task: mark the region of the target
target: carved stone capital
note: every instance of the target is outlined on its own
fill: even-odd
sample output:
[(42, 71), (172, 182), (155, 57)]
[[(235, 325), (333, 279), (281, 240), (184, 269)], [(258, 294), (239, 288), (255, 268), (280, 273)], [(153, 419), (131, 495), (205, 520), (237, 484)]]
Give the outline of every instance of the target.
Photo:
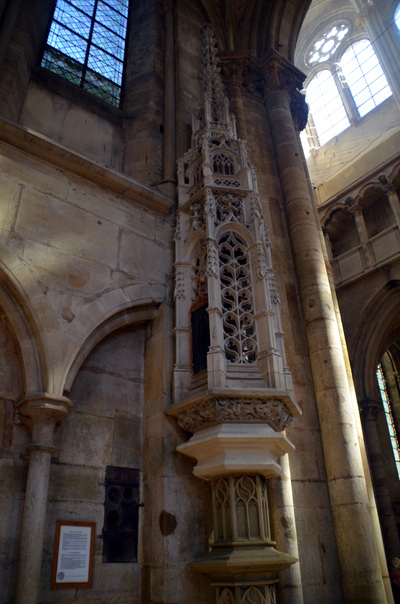
[(254, 94), (265, 100), (269, 95), (278, 91), (283, 92), (289, 95), (291, 112), (297, 130), (301, 131), (305, 128), (308, 118), (308, 106), (305, 100), (305, 95), (301, 92), (302, 86), (306, 76), (287, 60), (274, 50), (271, 50), (263, 61), (261, 61), (252, 56), (248, 59), (243, 72), (243, 84), (247, 92)]
[(72, 403), (68, 398), (58, 395), (46, 393), (36, 393), (27, 396), (18, 402), (16, 406), (16, 415), (15, 419), (16, 423), (24, 424), (29, 427), (31, 434), (31, 442), (27, 448), (27, 452), (38, 451), (53, 453), (55, 449), (53, 442), (54, 429), (67, 415), (72, 407)]
[(352, 205), (347, 205), (346, 208), (349, 213), (356, 216), (362, 214), (362, 209), (360, 205), (355, 202), (354, 201)]
[(381, 402), (376, 401), (366, 400), (359, 403), (360, 415), (362, 420), (366, 421), (367, 420), (371, 420), (376, 421), (379, 415), (379, 414), (383, 412), (383, 407)]
[(250, 52), (224, 52), (219, 54), (220, 63), (229, 85), (242, 87), (243, 81), (242, 77), (246, 65), (250, 56)]
[(206, 427), (223, 423), (268, 423), (277, 433), (285, 430), (291, 423), (294, 415), (299, 414), (299, 410), (287, 393), (270, 391), (264, 395), (258, 390), (256, 394), (251, 392), (243, 392), (239, 393), (231, 392), (225, 394), (221, 391), (213, 393), (208, 392), (174, 405), (167, 410), (167, 414), (174, 416), (183, 430), (194, 433)]
[(276, 51), (271, 50), (263, 61), (262, 70), (264, 81), (264, 94), (266, 97), (269, 93), (277, 91), (286, 91), (291, 94), (302, 89), (302, 86), (306, 76), (292, 64)]

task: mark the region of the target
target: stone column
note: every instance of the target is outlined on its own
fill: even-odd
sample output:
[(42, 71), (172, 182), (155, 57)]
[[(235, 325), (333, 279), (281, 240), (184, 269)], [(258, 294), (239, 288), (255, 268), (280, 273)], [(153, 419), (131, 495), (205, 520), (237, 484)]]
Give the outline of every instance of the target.
[(378, 416), (383, 413), (382, 403), (378, 403), (373, 401), (365, 401), (360, 404), (360, 409), (363, 428), (367, 445), (368, 456), (372, 474), (375, 493), (382, 531), (384, 536), (384, 541), (386, 553), (388, 559), (400, 556), (400, 545), (398, 531), (387, 482), (377, 425)]
[(330, 71), (334, 79), (338, 91), (344, 106), (349, 119), (350, 125), (355, 125), (360, 117), (358, 109), (353, 97), (348, 87), (349, 86), (343, 86), (340, 78), (341, 72), (341, 67), (337, 64), (331, 67)]
[(163, 180), (158, 186), (161, 190), (171, 198), (175, 197), (176, 186), (177, 182), (176, 177), (176, 142), (175, 138), (176, 134), (175, 99), (175, 62), (174, 39), (174, 21), (173, 0), (163, 0), (165, 18), (164, 25), (165, 44), (164, 48), (165, 52), (164, 59), (164, 116), (163, 125), (164, 129), (163, 136)]
[[(369, 503), (372, 523), (372, 529), (374, 534), (380, 568), (387, 600), (387, 604), (394, 604), (393, 595), (385, 554), (381, 529), (378, 514), (369, 465), (366, 453), (365, 442), (362, 429), (358, 402), (355, 390), (351, 367), (336, 292), (328, 255), (327, 251), (324, 246), (323, 234), (320, 233), (321, 246), (324, 256), (327, 273), (330, 285), (337, 325), (339, 332), (344, 360), (346, 368), (348, 384), (360, 449)], [(319, 218), (312, 187), (308, 174), (307, 173), (310, 198), (314, 201), (313, 206), (317, 223), (319, 223)], [(307, 165), (303, 152), (303, 165), (306, 172), (307, 170)]]
[(344, 360), (324, 258), (320, 243), (320, 233), (316, 221), (296, 132), (290, 109), (300, 109), (300, 118), (304, 126), (304, 115), (297, 89), (301, 84), (304, 76), (275, 51), (271, 51), (264, 64), (265, 82), (265, 106), (275, 152), (278, 171), (285, 204), (288, 227), (293, 256), (314, 384), (315, 396), (318, 410), (325, 464), (341, 577), (344, 601), (350, 603), (360, 602), (373, 604), (387, 603), (373, 533), (364, 529), (371, 524), (368, 498)]
[(372, 266), (374, 263), (374, 258), (372, 257), (371, 250), (369, 246), (369, 238), (362, 212), (362, 208), (350, 197), (345, 200), (348, 206), (348, 210), (353, 216), (355, 221), (358, 234), (362, 247), (365, 253), (365, 259), (367, 266)]
[(31, 395), (22, 400), (17, 406), (18, 419), (28, 426), (31, 432), (31, 442), (27, 448), (29, 455), (28, 475), (27, 480), (22, 526), (17, 586), (15, 604), (36, 604), (38, 600), (46, 516), (51, 457), (55, 450), (53, 440), (55, 425), (64, 419), (73, 404), (65, 397), (41, 393)]
[(400, 202), (399, 197), (395, 188), (391, 183), (389, 183), (385, 175), (381, 174), (378, 178), (378, 181), (383, 185), (382, 190), (387, 196), (388, 200), (396, 221), (397, 226), (400, 230)]
[[(295, 515), (291, 478), (289, 454), (286, 454), (279, 459), (282, 470), (282, 474), (280, 478), (274, 478), (269, 481), (270, 504), (273, 511), (271, 522), (272, 526), (272, 532), (277, 543), (278, 549), (285, 552), (294, 558), (299, 559)], [(278, 587), (279, 604), (303, 604), (303, 594), (300, 563), (299, 561), (280, 572)]]

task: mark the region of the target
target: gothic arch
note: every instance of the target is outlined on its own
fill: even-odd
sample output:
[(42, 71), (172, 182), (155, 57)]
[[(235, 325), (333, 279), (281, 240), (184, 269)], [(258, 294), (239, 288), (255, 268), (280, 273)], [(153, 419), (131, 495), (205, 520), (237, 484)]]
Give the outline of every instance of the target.
[(106, 337), (118, 329), (136, 324), (142, 324), (154, 319), (161, 300), (154, 296), (149, 295), (148, 297), (129, 302), (123, 308), (115, 309), (105, 320), (103, 315), (101, 320), (94, 324), (88, 335), (75, 353), (69, 365), (65, 367), (63, 383), (63, 393), (68, 395), (79, 369), (92, 350)]
[(235, 222), (226, 222), (221, 225), (215, 232), (215, 237), (218, 242), (224, 234), (231, 231), (235, 233), (242, 238), (243, 238), (244, 242), (248, 248), (248, 253), (251, 246), (255, 243), (252, 236), (250, 232), (247, 228), (240, 224)]
[(362, 313), (354, 332), (353, 342), (349, 342), (350, 357), (352, 361), (354, 380), (359, 401), (366, 400), (379, 400), (378, 392), (375, 375), (376, 367), (383, 354), (393, 341), (400, 327), (400, 310), (399, 305), (400, 281), (389, 281), (369, 302)]

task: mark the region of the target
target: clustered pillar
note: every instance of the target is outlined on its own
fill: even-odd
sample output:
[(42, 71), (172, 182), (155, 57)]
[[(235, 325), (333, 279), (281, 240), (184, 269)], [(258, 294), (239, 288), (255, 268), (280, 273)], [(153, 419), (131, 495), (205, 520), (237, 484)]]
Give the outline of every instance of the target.
[(346, 602), (382, 603), (387, 601), (383, 585), (373, 534), (364, 530), (371, 522), (368, 499), (342, 349), (320, 238), (291, 110), (293, 106), (293, 96), (303, 76), (273, 50), (265, 63), (265, 107), (271, 133), (285, 206), (290, 239), (297, 277), (300, 300), (309, 352), (319, 419), (343, 591)]

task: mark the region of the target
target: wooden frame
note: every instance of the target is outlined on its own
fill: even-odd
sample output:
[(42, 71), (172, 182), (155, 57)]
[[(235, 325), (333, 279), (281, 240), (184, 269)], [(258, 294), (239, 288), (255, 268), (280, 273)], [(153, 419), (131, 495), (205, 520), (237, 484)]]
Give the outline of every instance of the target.
[(63, 521), (58, 520), (56, 524), (55, 540), (51, 581), (51, 588), (56, 589), (79, 588), (91, 588), (93, 581), (94, 546), (95, 542), (95, 522)]

